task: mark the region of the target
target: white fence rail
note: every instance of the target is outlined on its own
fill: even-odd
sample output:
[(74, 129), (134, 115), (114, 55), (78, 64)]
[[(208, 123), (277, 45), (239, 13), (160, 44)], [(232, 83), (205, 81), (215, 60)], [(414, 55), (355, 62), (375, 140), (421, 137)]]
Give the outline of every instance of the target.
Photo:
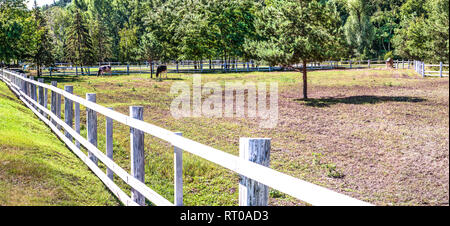
[[(175, 190), (174, 199), (176, 205), (182, 205), (182, 193), (181, 152), (186, 151), (217, 164), (241, 175), (240, 192), (240, 205), (267, 205), (268, 190), (257, 186), (267, 186), (280, 191), (313, 205), (347, 205), (366, 206), (372, 204), (341, 194), (320, 186), (301, 180), (266, 167), (267, 163), (261, 162), (258, 159), (268, 159), (268, 156), (258, 156), (256, 160), (248, 158), (249, 153), (262, 153), (266, 155), (270, 154), (270, 139), (262, 139), (240, 138), (240, 157), (224, 152), (183, 137), (179, 134), (142, 121), (142, 113), (133, 106), (133, 113), (130, 117), (95, 103), (92, 94), (87, 94), (87, 100), (72, 94), (72, 86), (66, 86), (64, 90), (57, 88), (54, 80), (51, 85), (44, 84), (42, 79), (35, 81), (33, 77), (1, 69), (0, 77), (21, 100), (43, 121), (52, 129), (55, 133), (103, 182), (124, 205), (145, 205), (144, 198), (156, 205), (174, 205), (145, 184), (145, 177), (139, 173), (144, 167), (143, 151), (144, 153), (143, 135), (148, 134), (168, 142), (174, 146), (174, 160)], [(107, 123), (118, 122), (131, 127), (131, 173), (128, 173), (112, 160), (112, 150), (108, 150), (106, 155), (97, 148), (96, 132), (96, 118), (97, 112), (107, 117)], [(79, 133), (80, 104), (86, 107), (88, 115), (87, 123), (88, 139), (82, 137)], [(119, 188), (114, 182), (111, 172), (116, 175), (132, 188), (132, 193), (131, 197)], [(65, 106), (65, 111), (73, 111), (73, 103), (75, 107), (75, 114), (65, 113), (65, 120), (61, 120), (61, 97), (65, 98), (65, 103), (72, 106)], [(51, 111), (47, 107), (48, 89), (52, 92)], [(101, 161), (107, 168), (108, 175), (98, 167), (97, 160)], [(258, 181), (259, 185), (246, 187), (249, 181)], [(81, 151), (80, 144), (88, 150), (88, 156)], [(73, 116), (75, 117), (75, 131), (72, 127)], [(111, 135), (112, 139), (112, 131), (106, 132)]]
[[(227, 72), (236, 72), (273, 71), (300, 69), (303, 68), (301, 64), (291, 65), (294, 67), (285, 68), (278, 66), (272, 66), (253, 61), (244, 62), (238, 61), (227, 62), (219, 60), (210, 61), (172, 61), (164, 63), (167, 66), (167, 73), (204, 73)], [(151, 72), (156, 73), (156, 66), (163, 62), (155, 62), (154, 64), (144, 63), (138, 63), (120, 64), (120, 62), (100, 62), (98, 66), (86, 66), (82, 67), (71, 65), (67, 63), (57, 63), (55, 67), (47, 67), (42, 69), (44, 76), (67, 76), (90, 75), (97, 75), (99, 66), (102, 65), (111, 65), (111, 72), (104, 74), (109, 75), (150, 74)], [(313, 62), (307, 63), (307, 70), (352, 69), (375, 68), (385, 67), (386, 63), (384, 60), (372, 59), (374, 60), (347, 60), (333, 61)], [(412, 65), (412, 61), (408, 60), (394, 60), (394, 67), (398, 69), (409, 69)]]
[[(428, 76), (439, 77), (448, 77), (449, 75), (449, 64), (443, 64), (443, 61), (438, 64), (425, 64), (425, 62), (419, 61), (414, 61), (414, 70), (418, 73), (424, 77)], [(432, 69), (436, 69), (437, 70), (432, 70)]]

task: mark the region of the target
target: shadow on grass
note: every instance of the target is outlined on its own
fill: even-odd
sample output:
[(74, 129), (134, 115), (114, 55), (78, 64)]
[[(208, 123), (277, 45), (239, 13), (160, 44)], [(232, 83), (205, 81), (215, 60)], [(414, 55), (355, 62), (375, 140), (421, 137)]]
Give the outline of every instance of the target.
[(37, 78), (42, 78), (44, 79), (44, 83), (51, 83), (51, 81), (56, 81), (59, 83), (73, 82), (77, 82), (83, 80), (89, 76), (43, 76), (39, 77), (35, 77), (35, 80), (37, 80)]
[(315, 99), (311, 98), (306, 100), (304, 99), (293, 99), (296, 101), (303, 102), (306, 106), (319, 107), (328, 107), (335, 104), (374, 104), (382, 102), (422, 102), (426, 100), (426, 99), (416, 97), (400, 96), (368, 96), (365, 95), (361, 96), (354, 96), (338, 98), (332, 97), (323, 98)]
[(160, 78), (162, 79), (158, 78), (150, 78), (157, 81), (172, 80), (186, 80), (180, 77), (176, 78), (177, 77), (171, 77), (173, 78), (167, 77), (169, 78)]

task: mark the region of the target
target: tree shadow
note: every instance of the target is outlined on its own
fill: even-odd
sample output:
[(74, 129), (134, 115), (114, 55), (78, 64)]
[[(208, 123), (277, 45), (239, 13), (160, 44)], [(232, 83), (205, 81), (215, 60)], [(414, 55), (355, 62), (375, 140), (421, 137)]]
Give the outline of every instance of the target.
[(318, 107), (330, 107), (331, 105), (338, 104), (374, 104), (382, 102), (413, 102), (411, 103), (427, 101), (426, 99), (417, 97), (399, 96), (381, 96), (364, 95), (360, 96), (352, 96), (339, 98), (335, 97), (320, 98), (318, 99), (311, 98), (306, 100), (304, 99), (293, 99), (296, 101), (303, 102), (305, 106)]
[[(186, 80), (180, 77), (176, 78), (177, 77), (170, 77), (166, 78), (161, 78), (162, 81), (167, 80)], [(157, 78), (153, 78), (153, 80), (160, 80)]]
[(39, 79), (37, 78), (42, 78), (44, 79), (44, 83), (51, 83), (51, 81), (57, 81), (58, 83), (75, 82), (82, 80), (84, 80), (86, 76), (43, 76), (39, 77), (35, 77), (35, 80)]

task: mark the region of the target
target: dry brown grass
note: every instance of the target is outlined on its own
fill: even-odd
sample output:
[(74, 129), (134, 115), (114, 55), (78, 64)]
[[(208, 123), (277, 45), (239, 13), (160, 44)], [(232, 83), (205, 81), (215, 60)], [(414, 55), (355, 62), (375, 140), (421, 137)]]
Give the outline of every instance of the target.
[[(309, 95), (311, 99), (307, 101), (301, 100), (301, 76), (297, 73), (288, 72), (282, 73), (218, 74), (202, 76), (203, 83), (216, 81), (222, 84), (226, 81), (279, 81), (279, 124), (275, 129), (260, 129), (258, 120), (242, 118), (188, 118), (173, 120), (169, 109), (173, 96), (169, 95), (170, 85), (177, 80), (154, 81), (145, 76), (83, 77), (78, 82), (68, 81), (75, 86), (75, 93), (84, 97), (86, 92), (96, 92), (99, 104), (113, 107), (118, 111), (128, 115), (128, 106), (141, 105), (145, 106), (144, 117), (146, 121), (174, 131), (182, 131), (183, 135), (194, 140), (237, 155), (239, 137), (272, 137), (271, 167), (291, 175), (377, 205), (448, 205), (449, 169), (449, 78), (421, 78), (411, 70), (337, 70), (333, 71), (317, 71), (309, 73)], [(197, 158), (188, 155), (185, 159), (185, 202), (189, 205), (237, 205), (237, 176)], [(172, 154), (170, 145), (146, 136), (146, 154), (149, 166), (146, 171), (150, 186), (171, 199)], [(115, 133), (115, 138), (122, 151), (115, 159), (128, 167), (128, 130), (119, 126)], [(303, 203), (272, 190), (270, 204), (275, 205), (303, 205)], [(168, 75), (192, 83), (191, 75)]]

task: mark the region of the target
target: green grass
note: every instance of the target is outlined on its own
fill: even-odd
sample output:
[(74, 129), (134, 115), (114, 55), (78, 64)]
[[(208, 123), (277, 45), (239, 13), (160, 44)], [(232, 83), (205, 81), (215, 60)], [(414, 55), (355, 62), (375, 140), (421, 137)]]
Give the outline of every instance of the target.
[(56, 137), (46, 125), (42, 122), (14, 96), (4, 83), (0, 81), (0, 205), (71, 205), (116, 205), (120, 204), (97, 177)]
[[(394, 205), (409, 203), (419, 206), (423, 199), (435, 204), (440, 202), (448, 192), (439, 187), (443, 183), (432, 178), (441, 178), (442, 170), (433, 171), (438, 177), (429, 178), (418, 174), (421, 170), (405, 168), (401, 161), (392, 163), (388, 159), (407, 159), (409, 154), (421, 151), (425, 144), (437, 153), (448, 153), (448, 131), (448, 109), (448, 80), (423, 79), (412, 70), (334, 70), (308, 72), (310, 101), (301, 100), (302, 76), (297, 72), (264, 72), (203, 74), (201, 83), (216, 82), (223, 86), (228, 82), (278, 82), (280, 114), (277, 129), (259, 129), (257, 120), (242, 118), (184, 118), (176, 120), (170, 115), (170, 104), (175, 95), (169, 93), (173, 82), (184, 81), (192, 87), (192, 74), (168, 74), (169, 79), (150, 79), (150, 74), (141, 74), (114, 76), (45, 77), (46, 84), (56, 79), (59, 88), (73, 84), (75, 94), (84, 98), (86, 93), (97, 93), (97, 103), (128, 115), (129, 106), (137, 105), (144, 106), (144, 121), (175, 132), (183, 132), (183, 136), (232, 154), (239, 155), (239, 137), (270, 137), (272, 146), (270, 167), (293, 176), (375, 204), (390, 204), (392, 196), (397, 193), (417, 194), (423, 191), (434, 191), (421, 197), (404, 195), (404, 200), (395, 200)], [(234, 173), (191, 154), (183, 153), (184, 205), (237, 205), (239, 177)], [(145, 134), (146, 184), (167, 199), (173, 202), (173, 148), (170, 144)], [(114, 161), (125, 170), (130, 170), (130, 151), (129, 127), (114, 122)], [(303, 203), (289, 196), (274, 190), (270, 190), (270, 205), (298, 205)], [(105, 117), (98, 115), (98, 142), (100, 150), (105, 150)], [(397, 171), (404, 171), (414, 176), (408, 178), (421, 178), (419, 182), (413, 181), (407, 186), (400, 184)], [(117, 178), (118, 185), (128, 193), (131, 188)], [(81, 124), (85, 125), (85, 114), (81, 113)], [(426, 181), (430, 186), (414, 186)], [(375, 174), (368, 164), (382, 174)], [(372, 185), (372, 180), (383, 184)], [(80, 134), (86, 135), (85, 127)], [(86, 112), (82, 106), (81, 112)]]

